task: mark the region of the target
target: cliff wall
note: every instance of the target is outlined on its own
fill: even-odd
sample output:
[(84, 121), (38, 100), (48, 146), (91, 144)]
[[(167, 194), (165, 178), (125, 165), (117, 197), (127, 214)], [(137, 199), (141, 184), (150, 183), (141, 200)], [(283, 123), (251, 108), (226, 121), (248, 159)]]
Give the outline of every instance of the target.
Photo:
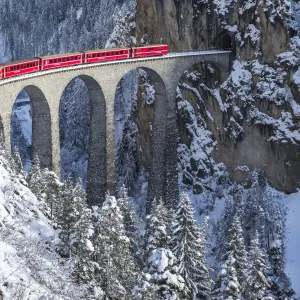
[(230, 74), (224, 74), (211, 65), (192, 66), (183, 76), (179, 86), (177, 99), (178, 117), (178, 125), (180, 134), (179, 155), (179, 167), (183, 184), (192, 186), (195, 193), (199, 193), (207, 183), (206, 178), (216, 172), (216, 168), (220, 163), (224, 163), (232, 178), (242, 182), (253, 169), (259, 168), (263, 169), (272, 185), (277, 188), (286, 192), (291, 192), (300, 187), (299, 151), (300, 135), (299, 129), (300, 97), (300, 72), (298, 68), (300, 61), (300, 42), (297, 32), (298, 28), (293, 16), (292, 4), (288, 1), (284, 0), (278, 2), (250, 0), (246, 1), (196, 0), (177, 1), (173, 0), (155, 0), (149, 1), (137, 0), (136, 27), (136, 39), (138, 44), (167, 42), (171, 51), (200, 50), (212, 48), (232, 48), (232, 69)]

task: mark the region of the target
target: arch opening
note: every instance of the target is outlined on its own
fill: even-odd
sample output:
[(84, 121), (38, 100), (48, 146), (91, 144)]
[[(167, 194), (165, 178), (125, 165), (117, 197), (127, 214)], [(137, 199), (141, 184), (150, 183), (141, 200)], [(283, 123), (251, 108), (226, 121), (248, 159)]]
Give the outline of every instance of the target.
[(18, 147), (25, 170), (28, 171), (30, 167), (32, 159), (38, 155), (40, 162), (42, 168), (52, 169), (52, 150), (51, 117), (48, 103), (42, 91), (36, 86), (31, 85), (25, 87), (18, 95), (12, 109), (11, 124), (11, 151)]
[(80, 176), (86, 188), (88, 203), (91, 205), (100, 205), (104, 200), (107, 184), (106, 155), (106, 106), (104, 96), (101, 87), (95, 79), (86, 75), (81, 75), (72, 79), (66, 87), (61, 97), (59, 109), (60, 146), (61, 172), (61, 176), (63, 180), (68, 177), (72, 177), (75, 183)]
[(123, 185), (127, 188), (129, 195), (138, 200), (138, 207), (141, 214), (145, 214), (145, 208), (150, 209), (152, 201), (154, 197), (158, 198), (164, 196), (165, 166), (165, 142), (167, 111), (166, 105), (167, 101), (166, 89), (165, 84), (159, 75), (151, 69), (147, 68), (139, 68), (130, 71), (121, 79), (116, 89), (114, 106), (115, 124), (116, 169), (116, 178), (118, 194), (119, 194)]

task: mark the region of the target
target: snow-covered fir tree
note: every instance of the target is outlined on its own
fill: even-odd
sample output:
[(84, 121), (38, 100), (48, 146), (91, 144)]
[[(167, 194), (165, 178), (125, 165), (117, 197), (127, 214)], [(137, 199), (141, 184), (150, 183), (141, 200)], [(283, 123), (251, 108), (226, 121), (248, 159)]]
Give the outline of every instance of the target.
[(255, 235), (251, 243), (249, 254), (249, 258), (250, 262), (245, 281), (243, 284), (243, 294), (245, 299), (254, 300), (270, 300), (274, 298), (267, 296), (267, 289), (270, 288), (267, 278), (267, 263), (266, 256), (264, 252), (260, 247), (259, 236), (258, 232), (256, 231)]
[(93, 241), (95, 250), (93, 255), (95, 260), (98, 264), (99, 268), (95, 274), (100, 286), (105, 292), (109, 299), (121, 300), (122, 299), (131, 299), (134, 286), (139, 282), (139, 271), (134, 261), (130, 247), (130, 241), (126, 234), (122, 213), (115, 198), (111, 196), (107, 196), (102, 208), (94, 207), (93, 213), (94, 227), (95, 232)]
[(188, 299), (189, 292), (186, 283), (183, 278), (180, 274), (178, 267), (178, 263), (176, 258), (170, 249), (166, 248), (160, 248), (153, 250), (152, 254), (147, 260), (147, 264), (146, 273), (150, 275), (149, 282), (155, 290), (161, 300), (179, 300)]
[(209, 299), (211, 284), (211, 280), (209, 272), (209, 268), (207, 264), (205, 255), (206, 253), (205, 246), (206, 248), (205, 233), (201, 232), (194, 218), (194, 211), (187, 193), (182, 193), (181, 200), (176, 210), (174, 222), (172, 227), (173, 237), (172, 235), (173, 254), (177, 257), (179, 272), (184, 279), (189, 289), (189, 299)]
[(118, 200), (118, 204), (122, 213), (124, 222), (124, 225), (127, 237), (129, 237), (131, 246), (132, 254), (137, 258), (135, 259), (141, 260), (141, 257), (138, 257), (142, 246), (142, 241), (141, 236), (139, 230), (140, 221), (137, 214), (133, 203), (129, 199), (127, 192), (127, 190), (124, 185), (121, 188), (120, 194), (120, 198)]
[(41, 175), (42, 176), (41, 181), (42, 186), (44, 195), (44, 199), (48, 206), (50, 211), (50, 219), (54, 219), (58, 216), (61, 205), (61, 189), (63, 185), (59, 180), (57, 176), (54, 172), (49, 170), (46, 168), (42, 170)]
[(23, 164), (18, 147), (16, 145), (13, 150), (12, 159), (12, 167), (15, 171), (17, 174), (21, 174), (25, 175), (25, 172), (23, 172), (24, 167)]
[(93, 228), (91, 214), (91, 210), (87, 207), (86, 196), (83, 186), (83, 182), (80, 178), (73, 191), (74, 202), (75, 202), (78, 219), (71, 231), (70, 236), (70, 244), (75, 261), (75, 268), (74, 272), (79, 282), (93, 284), (95, 284), (95, 269), (97, 266), (92, 260), (92, 256), (94, 249), (92, 242), (91, 242), (93, 234)]
[[(218, 295), (216, 299), (222, 296), (227, 295), (228, 288), (231, 294), (232, 292), (232, 297), (240, 297), (240, 285), (244, 282), (246, 274), (246, 270), (248, 269), (248, 261), (247, 252), (244, 243), (243, 231), (241, 225), (239, 218), (236, 214), (234, 217), (228, 233), (228, 240), (225, 247), (225, 252), (222, 258), (222, 269), (217, 279), (213, 295)], [(234, 299), (239, 299), (237, 298), (231, 298)]]
[(188, 296), (188, 290), (185, 282), (183, 278), (180, 274), (177, 262), (177, 259), (170, 248), (170, 240), (168, 236), (167, 223), (167, 214), (166, 209), (161, 200), (157, 201), (155, 199), (152, 205), (151, 214), (147, 216), (146, 235), (145, 258), (146, 263), (145, 272), (145, 278), (148, 282), (149, 288), (154, 289), (159, 296), (159, 299), (171, 300), (184, 299)]
[(245, 277), (245, 273), (247, 269), (248, 265), (248, 260), (247, 253), (244, 242), (243, 231), (242, 229), (240, 220), (238, 216), (235, 216), (232, 223), (230, 228), (229, 229), (229, 239), (227, 243), (226, 244), (226, 252), (223, 257), (225, 257), (230, 254), (231, 254), (234, 259), (235, 268), (237, 273), (237, 277), (240, 284), (244, 281)]
[(61, 204), (57, 218), (57, 222), (60, 227), (60, 234), (59, 232), (60, 241), (59, 250), (62, 255), (66, 257), (72, 257), (72, 251), (71, 242), (72, 240), (71, 235), (73, 231), (75, 225), (78, 221), (80, 217), (78, 211), (77, 199), (74, 195), (73, 190), (73, 180), (70, 178), (68, 178), (62, 187), (61, 194)]
[(267, 255), (267, 264), (271, 267), (267, 270), (270, 289), (272, 295), (288, 299), (293, 293), (290, 287), (290, 283), (288, 278), (284, 271), (285, 259), (285, 211), (278, 201), (278, 197), (267, 184), (264, 174), (260, 171), (254, 173), (252, 177), (253, 183), (252, 187), (247, 192), (244, 201), (242, 218), (246, 246), (249, 246), (256, 231), (260, 231), (260, 245)]
[(162, 199), (159, 200), (155, 199), (152, 204), (151, 212), (146, 218), (146, 235), (145, 233), (146, 240), (145, 245), (146, 255), (149, 257), (153, 252), (155, 250), (159, 248), (168, 248), (170, 245), (170, 239), (168, 235), (167, 220), (167, 212), (165, 207), (163, 204)]
[(38, 156), (34, 156), (36, 157), (33, 159), (29, 173), (27, 177), (28, 185), (31, 190), (36, 196), (39, 199), (43, 198), (42, 197), (43, 192), (42, 183), (42, 172), (40, 164), (40, 160), (39, 160)]
[(236, 265), (236, 261), (231, 252), (228, 256), (224, 262), (216, 280), (217, 285), (212, 294), (212, 300), (240, 300), (241, 298), (240, 294), (241, 290), (240, 284), (238, 281), (237, 273), (235, 265)]

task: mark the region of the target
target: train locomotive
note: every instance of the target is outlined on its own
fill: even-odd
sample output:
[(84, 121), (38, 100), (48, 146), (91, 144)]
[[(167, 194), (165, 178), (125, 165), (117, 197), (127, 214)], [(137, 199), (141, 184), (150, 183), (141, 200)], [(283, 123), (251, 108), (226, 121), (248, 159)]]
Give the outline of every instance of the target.
[(112, 61), (123, 60), (133, 58), (141, 58), (166, 55), (168, 52), (168, 45), (148, 45), (141, 47), (128, 47), (107, 49), (93, 50), (57, 55), (38, 57), (21, 61), (10, 62), (5, 64), (0, 65), (0, 80), (26, 74), (45, 70), (49, 70), (77, 65), (97, 63)]

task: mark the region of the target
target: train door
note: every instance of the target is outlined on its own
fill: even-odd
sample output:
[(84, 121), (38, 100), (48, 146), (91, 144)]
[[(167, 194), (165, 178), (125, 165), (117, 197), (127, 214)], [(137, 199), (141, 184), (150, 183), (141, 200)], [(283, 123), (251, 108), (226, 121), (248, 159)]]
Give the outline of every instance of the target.
[(134, 49), (133, 48), (129, 48), (129, 58), (134, 58), (135, 57), (134, 53)]

